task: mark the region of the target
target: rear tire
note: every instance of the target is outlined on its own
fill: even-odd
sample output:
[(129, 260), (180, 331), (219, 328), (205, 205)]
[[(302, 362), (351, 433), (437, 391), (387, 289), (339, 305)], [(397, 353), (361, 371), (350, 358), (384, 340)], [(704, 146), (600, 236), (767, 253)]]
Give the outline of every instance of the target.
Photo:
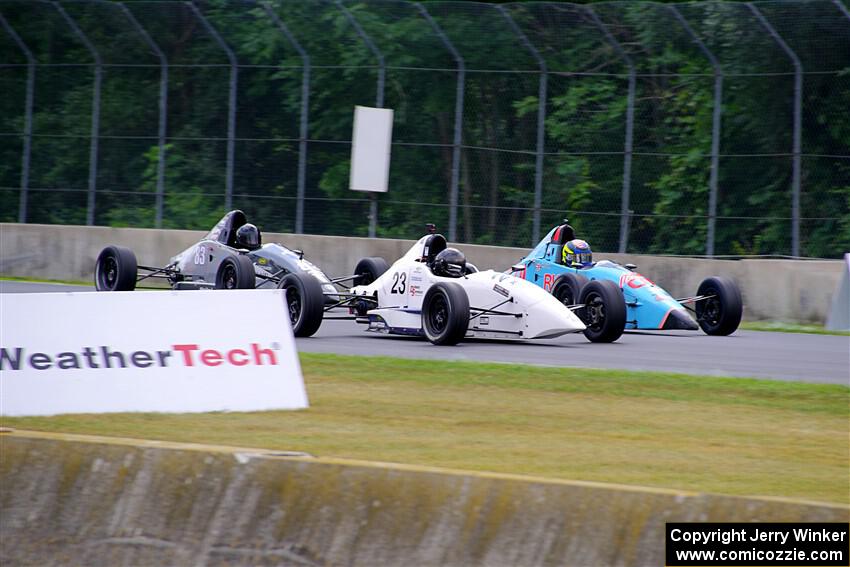
[(425, 295), (422, 306), (422, 325), (425, 335), (432, 344), (439, 345), (455, 345), (465, 337), (469, 322), (469, 301), (466, 292), (460, 285), (450, 282), (440, 282), (432, 286)]
[(584, 332), (586, 338), (592, 342), (607, 343), (616, 341), (624, 332), (626, 320), (626, 306), (622, 291), (614, 282), (606, 280), (592, 280), (581, 289), (579, 303), (586, 305), (578, 310), (582, 320), (587, 327)]
[(324, 310), (324, 296), (321, 285), (313, 276), (305, 273), (290, 273), (283, 277), (277, 286), (284, 291), (285, 306), (289, 315), (293, 334), (297, 337), (309, 337), (317, 332), (323, 320)]
[(219, 267), (216, 277), (216, 289), (254, 289), (256, 277), (253, 263), (248, 256), (240, 255), (236, 255), (224, 259)]
[(97, 291), (131, 291), (135, 289), (136, 285), (138, 269), (136, 257), (132, 250), (121, 246), (108, 246), (101, 251), (96, 261), (95, 272), (95, 283)]
[(552, 287), (551, 294), (557, 298), (564, 305), (569, 306), (581, 303), (579, 300), (582, 288), (588, 283), (588, 279), (584, 276), (570, 273), (566, 273), (556, 279)]
[(373, 282), (389, 269), (389, 265), (386, 260), (380, 257), (368, 257), (360, 260), (355, 267), (354, 274), (356, 276), (353, 281), (353, 285), (367, 285)]
[(696, 302), (695, 309), (698, 324), (707, 335), (726, 336), (734, 332), (738, 327), (742, 319), (743, 307), (742, 296), (740, 290), (734, 281), (725, 277), (715, 276), (704, 279), (698, 288), (697, 295), (713, 295), (713, 297)]

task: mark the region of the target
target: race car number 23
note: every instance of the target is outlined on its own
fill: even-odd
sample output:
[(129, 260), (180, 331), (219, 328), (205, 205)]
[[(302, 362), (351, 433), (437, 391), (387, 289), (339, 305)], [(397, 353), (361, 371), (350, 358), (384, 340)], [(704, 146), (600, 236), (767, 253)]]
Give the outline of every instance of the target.
[(397, 272), (392, 275), (393, 281), (390, 292), (392, 294), (405, 294), (406, 290), (406, 272)]

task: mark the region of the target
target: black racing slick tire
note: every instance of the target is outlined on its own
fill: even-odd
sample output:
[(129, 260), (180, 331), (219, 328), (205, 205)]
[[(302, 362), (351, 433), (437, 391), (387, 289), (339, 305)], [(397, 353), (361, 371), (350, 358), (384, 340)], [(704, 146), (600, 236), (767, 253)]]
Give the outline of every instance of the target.
[(128, 248), (113, 245), (105, 248), (101, 251), (96, 261), (95, 272), (95, 283), (97, 291), (133, 291), (136, 286), (138, 269), (136, 255)]
[(353, 281), (353, 285), (367, 285), (373, 282), (389, 269), (389, 265), (385, 259), (381, 257), (368, 257), (360, 260), (356, 265), (354, 272), (355, 277)]
[(251, 260), (248, 256), (240, 255), (236, 255), (225, 258), (220, 265), (216, 277), (216, 289), (254, 289), (256, 278), (254, 266)]
[(289, 315), (293, 332), (296, 337), (309, 337), (317, 332), (323, 320), (324, 310), (324, 296), (321, 285), (313, 276), (305, 273), (290, 273), (283, 277), (278, 284), (278, 288), (284, 290), (285, 307)]
[(422, 306), (422, 323), (424, 334), (429, 341), (436, 345), (457, 345), (465, 336), (468, 328), (470, 311), (468, 297), (464, 289), (458, 284), (451, 282), (440, 282), (432, 286), (425, 295)]
[(570, 273), (566, 273), (556, 279), (551, 288), (551, 294), (555, 297), (562, 303), (567, 306), (579, 304), (580, 293), (583, 286), (587, 284), (588, 280), (585, 276)]
[(579, 302), (585, 305), (577, 311), (586, 326), (584, 333), (589, 341), (597, 343), (608, 343), (616, 341), (624, 332), (626, 320), (626, 306), (622, 291), (614, 282), (606, 280), (592, 280), (583, 287), (580, 293)]
[(740, 290), (734, 281), (726, 277), (714, 276), (702, 281), (697, 292), (698, 296), (706, 295), (711, 297), (697, 301), (695, 307), (697, 322), (704, 332), (709, 335), (726, 336), (736, 331), (742, 319), (743, 309), (743, 302)]

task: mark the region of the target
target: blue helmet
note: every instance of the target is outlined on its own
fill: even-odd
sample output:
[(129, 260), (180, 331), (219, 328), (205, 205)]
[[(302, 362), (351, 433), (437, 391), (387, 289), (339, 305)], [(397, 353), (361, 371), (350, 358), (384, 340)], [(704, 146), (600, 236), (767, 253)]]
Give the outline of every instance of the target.
[(579, 239), (575, 239), (566, 243), (563, 249), (563, 263), (568, 266), (577, 267), (587, 267), (592, 265), (592, 252), (590, 246), (586, 241)]

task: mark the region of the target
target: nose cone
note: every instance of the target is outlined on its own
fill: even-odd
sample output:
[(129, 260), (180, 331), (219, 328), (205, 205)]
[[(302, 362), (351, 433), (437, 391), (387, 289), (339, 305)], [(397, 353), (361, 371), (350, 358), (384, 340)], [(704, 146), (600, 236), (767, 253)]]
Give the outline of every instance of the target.
[(666, 330), (697, 330), (698, 326), (696, 322), (691, 319), (686, 312), (680, 309), (672, 309), (667, 315), (662, 325), (661, 329)]
[(548, 293), (533, 284), (529, 284), (543, 293), (539, 295), (539, 300), (530, 305), (525, 306), (527, 314), (526, 320), (526, 327), (524, 331), (524, 338), (553, 338), (570, 332), (583, 331), (586, 327), (582, 321), (569, 309)]

